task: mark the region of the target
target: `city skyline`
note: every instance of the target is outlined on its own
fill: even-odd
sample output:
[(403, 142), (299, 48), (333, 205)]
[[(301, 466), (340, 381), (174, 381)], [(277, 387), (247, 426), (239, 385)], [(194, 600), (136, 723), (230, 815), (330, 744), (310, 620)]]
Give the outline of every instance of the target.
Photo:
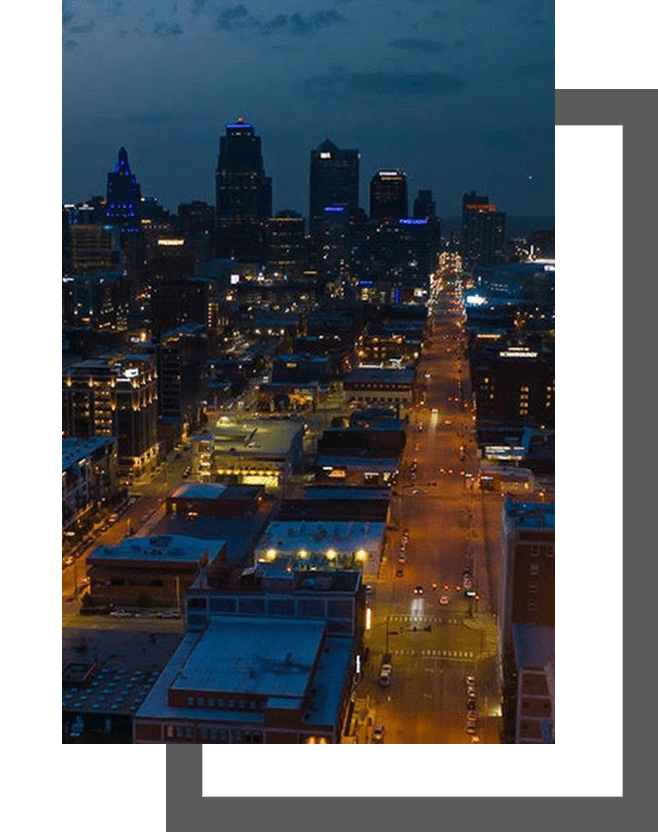
[(262, 137), (265, 169), (273, 181), (273, 212), (289, 208), (308, 214), (308, 153), (328, 137), (339, 147), (359, 148), (361, 207), (371, 178), (377, 170), (401, 167), (408, 177), (410, 196), (420, 189), (432, 189), (439, 216), (457, 216), (462, 193), (470, 189), (492, 194), (508, 215), (549, 216), (553, 213), (553, 128), (545, 114), (553, 109), (553, 52), (552, 5), (529, 2), (520, 9), (508, 1), (503, 8), (475, 0), (469, 4), (419, 2), (379, 3), (373, 19), (373, 4), (365, 0), (337, 3), (335, 9), (305, 7), (303, 13), (291, 4), (226, 4), (198, 0), (168, 4), (64, 4), (63, 199), (78, 202), (98, 192), (119, 146), (125, 146), (145, 194), (155, 196), (169, 210), (193, 199), (214, 201), (214, 166), (224, 125), (242, 115)]

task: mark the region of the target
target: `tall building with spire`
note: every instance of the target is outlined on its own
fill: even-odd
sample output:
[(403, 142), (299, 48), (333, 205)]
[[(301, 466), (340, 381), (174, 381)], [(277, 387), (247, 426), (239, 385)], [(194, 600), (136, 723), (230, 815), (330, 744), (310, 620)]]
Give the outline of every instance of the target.
[(141, 189), (130, 169), (126, 148), (120, 147), (117, 164), (113, 172), (109, 172), (107, 178), (106, 216), (109, 223), (124, 230), (137, 230), (139, 226), (139, 216), (141, 197)]
[(345, 220), (354, 216), (358, 208), (359, 196), (359, 161), (360, 155), (358, 150), (341, 150), (328, 138), (316, 148), (310, 151), (310, 231), (315, 234), (322, 229), (325, 219), (335, 219), (337, 215), (344, 215)]
[(240, 117), (236, 122), (226, 124), (226, 134), (220, 138), (220, 148), (216, 171), (216, 220), (221, 246), (225, 253), (237, 256), (255, 254), (262, 247), (265, 222), (272, 212), (272, 179), (265, 174), (260, 137), (256, 136), (253, 126)]

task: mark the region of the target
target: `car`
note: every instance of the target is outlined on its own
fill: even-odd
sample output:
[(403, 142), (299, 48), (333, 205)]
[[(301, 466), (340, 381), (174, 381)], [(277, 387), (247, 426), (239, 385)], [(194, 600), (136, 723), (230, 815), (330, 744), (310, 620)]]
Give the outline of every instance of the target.
[(381, 687), (386, 687), (390, 686), (390, 681), (391, 673), (390, 671), (386, 672), (382, 668), (378, 682)]
[(474, 699), (476, 696), (476, 690), (474, 686), (469, 685), (468, 687), (467, 685), (467, 696)]
[(133, 496), (129, 498), (128, 502), (128, 506), (132, 506), (137, 500), (138, 498), (135, 496)]
[(476, 702), (475, 698), (471, 699), (468, 699), (467, 702), (466, 706), (468, 710), (475, 710), (476, 706)]
[(370, 584), (366, 584), (365, 586), (365, 590), (366, 594), (372, 594), (373, 590), (373, 588)]
[(466, 734), (475, 734), (477, 730), (475, 726), (476, 725), (468, 724), (465, 729)]
[(403, 577), (403, 570), (402, 568), (398, 568), (396, 571), (396, 577)]
[(436, 408), (432, 408), (432, 411), (431, 411), (433, 414), (438, 413), (438, 409)]
[(197, 518), (198, 516), (198, 512), (194, 511), (186, 513), (186, 519), (189, 520), (193, 520)]
[(471, 743), (479, 743), (480, 741), (480, 740), (479, 736), (475, 735), (472, 735), (471, 738)]
[(119, 515), (117, 513), (113, 513), (109, 516), (108, 521), (110, 523), (115, 523), (118, 519)]
[(398, 563), (405, 564), (406, 562), (406, 557), (404, 554), (400, 554), (398, 557)]
[(191, 473), (187, 470), (186, 470), (181, 474), (182, 478), (189, 478), (190, 474)]
[(450, 468), (448, 470), (447, 468), (447, 473), (450, 474), (454, 474), (454, 469)]
[(441, 605), (448, 605), (449, 603), (449, 598), (444, 595), (439, 598), (439, 602), (437, 602)]
[(431, 586), (432, 588), (432, 590), (437, 590), (437, 584), (436, 582), (432, 582)]
[(471, 723), (476, 722), (477, 720), (477, 714), (475, 710), (469, 710), (467, 714), (467, 721)]
[(132, 614), (124, 609), (111, 610), (110, 615), (111, 617), (122, 618), (132, 617)]
[(75, 560), (73, 556), (68, 556), (64, 558), (63, 562), (66, 567), (73, 565), (74, 561)]
[(462, 582), (465, 590), (471, 589), (472, 587), (472, 580), (470, 574), (467, 572), (465, 572), (462, 577)]
[(404, 528), (403, 531), (402, 536), (408, 538), (409, 536), (409, 530), (408, 528)]
[(414, 588), (414, 594), (419, 595), (423, 594), (424, 591), (423, 587), (419, 585)]
[(373, 730), (372, 739), (372, 743), (384, 743), (384, 739), (385, 731), (383, 724), (377, 724)]
[(475, 677), (472, 675), (467, 675), (465, 678), (467, 685), (474, 685), (475, 681)]
[(110, 523), (106, 522), (106, 523), (102, 525), (100, 531), (103, 532), (107, 531), (110, 527)]
[(180, 614), (178, 612), (171, 610), (167, 611), (164, 611), (158, 614), (159, 619), (176, 619), (180, 618)]
[(448, 419), (444, 420), (444, 425), (446, 426), (450, 426), (452, 425), (452, 421)]

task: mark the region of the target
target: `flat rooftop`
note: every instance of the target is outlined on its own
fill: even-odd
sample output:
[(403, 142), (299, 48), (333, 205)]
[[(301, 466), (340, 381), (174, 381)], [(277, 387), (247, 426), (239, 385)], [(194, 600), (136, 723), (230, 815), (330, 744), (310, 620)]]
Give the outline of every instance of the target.
[(514, 523), (515, 527), (520, 530), (529, 529), (542, 529), (555, 530), (555, 503), (518, 503), (508, 498), (505, 504), (505, 513)]
[(203, 441), (212, 438), (214, 451), (230, 453), (232, 449), (241, 455), (250, 455), (257, 456), (262, 454), (287, 453), (293, 441), (302, 431), (302, 423), (291, 420), (261, 419), (233, 420), (224, 416), (219, 418), (215, 425), (207, 429), (203, 435), (197, 437), (196, 441)]
[(228, 563), (233, 566), (246, 565), (254, 543), (270, 516), (272, 506), (265, 502), (256, 514), (239, 517), (208, 517), (202, 516), (189, 520), (179, 514), (175, 517), (165, 515), (156, 525), (151, 534), (166, 535), (184, 535), (195, 539), (207, 549), (209, 541), (221, 540), (226, 543)]
[(257, 557), (264, 557), (268, 550), (273, 549), (279, 555), (291, 554), (295, 555), (301, 550), (305, 550), (309, 556), (316, 554), (325, 555), (329, 549), (334, 549), (340, 555), (350, 554), (361, 549), (371, 553), (378, 551), (386, 530), (385, 522), (340, 521), (324, 520), (320, 521), (306, 520), (275, 520), (268, 525), (258, 545), (256, 552)]
[(325, 628), (325, 622), (309, 620), (248, 618), (244, 617), (222, 617), (214, 619), (201, 636), (171, 685), (173, 689), (204, 691), (218, 691), (288, 697), (302, 697), (307, 687)]
[(76, 438), (72, 437), (62, 438), (62, 471), (66, 471), (70, 466), (75, 464), (88, 455), (109, 443), (117, 441), (114, 437), (99, 437), (81, 438)]
[(231, 500), (253, 498), (263, 491), (263, 487), (258, 485), (230, 485), (219, 483), (195, 482), (183, 482), (169, 495), (173, 498), (202, 499), (214, 500), (218, 499)]
[(512, 624), (512, 630), (517, 662), (520, 667), (538, 667), (543, 669), (547, 663), (555, 658), (555, 627), (548, 626)]
[(68, 684), (63, 687), (63, 711), (134, 715), (178, 646), (183, 638), (180, 633), (156, 633), (152, 640), (148, 631), (120, 631), (65, 628), (62, 632), (62, 660), (63, 672), (73, 664), (96, 665), (86, 684)]
[(200, 539), (195, 536), (152, 534), (147, 537), (128, 537), (115, 546), (102, 546), (96, 549), (88, 558), (88, 563), (99, 563), (119, 560), (146, 563), (197, 563), (204, 553), (210, 551), (211, 559), (218, 553), (225, 544), (225, 540), (216, 540)]
[(416, 374), (415, 369), (411, 368), (396, 369), (380, 368), (365, 368), (361, 367), (355, 369), (343, 378), (344, 383), (368, 384), (371, 383), (389, 383), (413, 385)]

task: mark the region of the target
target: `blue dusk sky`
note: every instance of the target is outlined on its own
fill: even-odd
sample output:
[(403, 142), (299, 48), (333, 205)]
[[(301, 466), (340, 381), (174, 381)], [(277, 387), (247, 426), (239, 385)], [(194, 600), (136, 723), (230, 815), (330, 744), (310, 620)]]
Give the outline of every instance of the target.
[(169, 210), (195, 198), (214, 203), (214, 172), (222, 126), (242, 115), (261, 137), (266, 170), (273, 180), (273, 210), (291, 208), (307, 215), (309, 151), (328, 136), (339, 146), (361, 151), (361, 206), (368, 208), (367, 183), (377, 169), (401, 167), (409, 178), (410, 205), (419, 188), (432, 188), (439, 215), (456, 216), (464, 190), (483, 192), (511, 216), (554, 214), (554, 6), (552, 0), (301, 0), (223, 2), (216, 0), (95, 0), (67, 2), (63, 6), (63, 202), (76, 201), (104, 192), (107, 172), (114, 167), (119, 147), (124, 144), (144, 195), (155, 196)]

